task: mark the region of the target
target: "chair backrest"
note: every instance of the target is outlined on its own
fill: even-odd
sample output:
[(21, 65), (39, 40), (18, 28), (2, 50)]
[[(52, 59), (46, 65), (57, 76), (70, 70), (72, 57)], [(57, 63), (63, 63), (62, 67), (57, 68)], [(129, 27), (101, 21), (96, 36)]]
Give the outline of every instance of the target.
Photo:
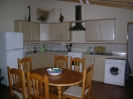
[(28, 70), (26, 73), (27, 78), (28, 92), (28, 99), (49, 99), (49, 84), (48, 86), (49, 82), (48, 77), (44, 75), (44, 77), (41, 76), (41, 75), (34, 73), (30, 74), (30, 73)]
[(91, 89), (92, 77), (92, 73), (93, 63), (92, 65), (86, 68), (83, 73), (83, 77), (82, 90), (82, 97), (83, 99), (89, 94), (90, 94)]
[[(85, 58), (80, 58), (76, 57), (74, 58), (70, 57), (70, 70), (73, 70), (78, 71), (83, 73), (85, 66)], [(82, 70), (81, 71), (81, 69), (82, 69)]]
[(55, 55), (54, 60), (54, 67), (60, 67), (58, 68), (68, 69), (68, 56), (64, 57), (66, 56), (59, 56)]
[(16, 93), (14, 94), (20, 93), (21, 93), (21, 94), (23, 98), (24, 99), (26, 99), (25, 82), (25, 80), (24, 71), (20, 70), (19, 70), (15, 68), (10, 69), (9, 65), (8, 67), (7, 65), (8, 74), (8, 78), (9, 82), (10, 94), (12, 98), (12, 96), (16, 97), (17, 96), (13, 94)]
[(26, 70), (31, 71), (32, 69), (32, 57), (30, 56), (31, 57), (27, 57), (20, 59), (18, 57), (18, 69), (21, 70), (28, 71)]

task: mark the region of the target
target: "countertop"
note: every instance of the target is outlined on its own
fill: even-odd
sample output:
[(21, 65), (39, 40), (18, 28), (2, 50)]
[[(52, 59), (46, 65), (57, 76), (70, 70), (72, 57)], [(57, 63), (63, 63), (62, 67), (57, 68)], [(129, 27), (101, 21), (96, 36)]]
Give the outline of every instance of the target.
[[(26, 56), (29, 55), (37, 54), (48, 53), (56, 53), (61, 54), (59, 53), (64, 54), (66, 54), (66, 56), (68, 52), (64, 50), (62, 51), (58, 51), (46, 50), (48, 51), (40, 52), (41, 51), (36, 52), (32, 51), (28, 52), (26, 52)], [(87, 55), (96, 56), (105, 56), (107, 58), (113, 58), (126, 59), (126, 56), (122, 56), (109, 54), (103, 55), (105, 54), (101, 55), (97, 55), (91, 54), (85, 52), (84, 54), (83, 52), (83, 55)]]
[(69, 52), (65, 51), (58, 51), (46, 50), (48, 51), (40, 52), (41, 51), (33, 52), (35, 51), (26, 52), (26, 56), (27, 55), (39, 54), (46, 53), (62, 53), (67, 54)]

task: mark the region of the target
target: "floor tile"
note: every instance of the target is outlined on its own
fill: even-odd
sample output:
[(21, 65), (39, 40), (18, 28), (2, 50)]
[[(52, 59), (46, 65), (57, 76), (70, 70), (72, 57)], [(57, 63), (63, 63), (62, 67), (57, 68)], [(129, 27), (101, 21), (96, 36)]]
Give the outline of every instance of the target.
[[(126, 79), (125, 87), (121, 86), (112, 85), (108, 84), (104, 84), (103, 82), (92, 81), (91, 97), (91, 99), (133, 99), (133, 77), (129, 78), (127, 81)], [(3, 85), (0, 87), (0, 99), (10, 99), (9, 87), (7, 87)], [(53, 92), (56, 94), (57, 94), (57, 91)]]

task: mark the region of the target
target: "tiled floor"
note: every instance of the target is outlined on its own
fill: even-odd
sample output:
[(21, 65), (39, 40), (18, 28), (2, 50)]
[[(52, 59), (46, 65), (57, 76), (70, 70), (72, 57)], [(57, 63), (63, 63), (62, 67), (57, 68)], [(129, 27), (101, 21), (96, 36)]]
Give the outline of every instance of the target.
[[(117, 86), (113, 85), (105, 84), (102, 82), (100, 82), (92, 81), (92, 88), (91, 95), (91, 99), (133, 99), (133, 77), (131, 77), (127, 80), (126, 81), (125, 87)], [(3, 85), (2, 85), (0, 89), (0, 99), (10, 99), (9, 90), (9, 88)]]

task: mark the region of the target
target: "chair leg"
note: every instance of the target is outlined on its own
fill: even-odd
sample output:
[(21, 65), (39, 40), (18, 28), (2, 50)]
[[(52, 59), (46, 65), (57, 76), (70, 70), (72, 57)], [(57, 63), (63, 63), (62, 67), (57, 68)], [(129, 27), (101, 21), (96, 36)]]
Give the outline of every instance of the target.
[(65, 94), (64, 96), (63, 94), (63, 98), (66, 99), (67, 99)]

